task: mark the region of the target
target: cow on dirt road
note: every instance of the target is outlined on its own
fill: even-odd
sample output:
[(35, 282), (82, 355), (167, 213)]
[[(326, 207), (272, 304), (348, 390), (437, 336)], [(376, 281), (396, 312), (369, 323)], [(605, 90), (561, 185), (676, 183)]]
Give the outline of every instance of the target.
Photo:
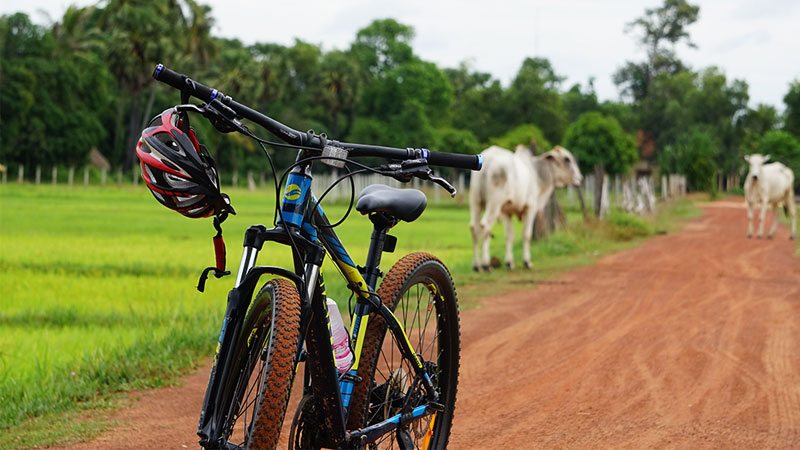
[(513, 269), (513, 256), (512, 247), (514, 238), (512, 216), (516, 216), (523, 222), (523, 259), (525, 268), (531, 268), (530, 245), (535, 217), (546, 205), (555, 188), (580, 184), (583, 178), (573, 155), (565, 148), (558, 146), (538, 157), (534, 155), (532, 150), (524, 146), (518, 146), (515, 152), (496, 146), (491, 146), (481, 153), (484, 162), (482, 170), (473, 176), (470, 191), (471, 228), (473, 244), (473, 269), (478, 272), (481, 268), (490, 271), (490, 241), (492, 227), (498, 218), (504, 223), (506, 234), (505, 264), (509, 269)]
[(752, 154), (743, 157), (749, 164), (749, 171), (744, 185), (747, 208), (747, 238), (753, 237), (753, 209), (760, 206), (760, 220), (757, 237), (762, 239), (767, 209), (770, 205), (774, 212), (773, 223), (767, 238), (772, 238), (776, 230), (778, 222), (778, 207), (782, 205), (786, 214), (790, 219), (790, 239), (796, 239), (796, 208), (793, 189), (794, 175), (790, 169), (778, 162), (764, 164), (770, 159), (769, 155)]

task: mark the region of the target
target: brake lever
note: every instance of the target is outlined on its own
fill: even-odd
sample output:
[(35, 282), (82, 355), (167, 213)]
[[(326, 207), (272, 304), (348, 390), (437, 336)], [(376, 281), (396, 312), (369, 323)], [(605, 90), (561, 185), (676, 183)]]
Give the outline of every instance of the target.
[(387, 171), (386, 175), (390, 176), (401, 182), (408, 182), (415, 177), (423, 180), (430, 181), (442, 187), (449, 193), (451, 197), (456, 197), (457, 189), (445, 179), (435, 175), (428, 165), (426, 160), (422, 159), (417, 159), (413, 160), (407, 160), (400, 163), (394, 163), (381, 166), (379, 169)]
[(452, 199), (457, 193), (457, 189), (445, 179), (441, 177), (433, 175), (432, 171), (428, 176), (428, 180), (433, 182), (439, 185), (448, 191)]
[(203, 116), (219, 131), (223, 133), (238, 132), (242, 132), (244, 128), (243, 124), (239, 120), (235, 112), (217, 99), (211, 102), (200, 105), (188, 104), (176, 105), (176, 109), (181, 112), (186, 111), (197, 113)]

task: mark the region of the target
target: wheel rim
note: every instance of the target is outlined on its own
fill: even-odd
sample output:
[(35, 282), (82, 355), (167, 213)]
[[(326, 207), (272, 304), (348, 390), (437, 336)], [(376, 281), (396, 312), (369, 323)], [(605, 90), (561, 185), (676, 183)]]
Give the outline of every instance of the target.
[[(394, 314), (402, 325), (414, 349), (432, 369), (432, 380), (440, 395), (447, 390), (446, 384), (449, 374), (444, 373), (448, 366), (448, 358), (444, 328), (441, 323), (444, 306), (439, 298), (436, 282), (425, 277), (405, 289), (394, 308)], [(384, 339), (375, 369), (374, 386), (370, 396), (371, 402), (368, 414), (368, 424), (373, 424), (399, 413), (403, 407), (403, 401), (409, 393), (414, 376), (414, 368), (401, 357), (398, 345), (392, 334), (387, 331), (386, 335), (392, 337)], [(435, 414), (413, 422), (408, 428), (416, 449), (426, 449), (431, 439), (436, 423)], [(384, 449), (397, 448), (398, 444), (394, 433), (389, 433), (370, 445), (370, 449)], [(408, 407), (412, 407), (422, 402), (423, 389), (419, 385), (411, 396)]]

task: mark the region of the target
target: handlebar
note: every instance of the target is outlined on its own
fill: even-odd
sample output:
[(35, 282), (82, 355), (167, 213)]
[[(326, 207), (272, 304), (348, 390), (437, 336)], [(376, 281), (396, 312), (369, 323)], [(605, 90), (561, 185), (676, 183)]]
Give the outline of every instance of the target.
[(174, 71), (159, 63), (154, 70), (153, 75), (155, 79), (207, 103), (217, 99), (241, 117), (249, 120), (261, 126), (288, 144), (322, 149), (326, 144), (348, 149), (350, 157), (365, 157), (370, 156), (401, 160), (406, 160), (422, 158), (427, 160), (430, 165), (472, 170), (480, 170), (482, 163), (482, 158), (478, 155), (470, 155), (440, 152), (435, 152), (425, 149), (407, 149), (361, 144), (330, 141), (325, 138), (309, 133), (302, 133), (237, 101), (215, 89), (194, 81), (186, 75)]

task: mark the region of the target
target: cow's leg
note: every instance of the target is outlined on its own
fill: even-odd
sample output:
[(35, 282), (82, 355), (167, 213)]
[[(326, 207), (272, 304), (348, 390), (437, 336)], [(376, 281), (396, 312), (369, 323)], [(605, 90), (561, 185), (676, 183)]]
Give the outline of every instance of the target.
[(768, 239), (772, 239), (777, 229), (779, 221), (779, 207), (778, 203), (775, 203), (772, 208), (773, 214), (773, 220), (768, 235)]
[(505, 258), (506, 267), (510, 270), (514, 269), (513, 268), (513, 247), (514, 237), (513, 222), (510, 216), (505, 214), (501, 214), (500, 219), (504, 225), (506, 235)]
[(500, 206), (493, 204), (488, 205), (484, 215), (481, 221), (481, 236), (483, 247), (483, 253), (481, 263), (482, 268), (487, 271), (491, 271), (490, 260), (490, 255), (491, 233), (493, 225), (497, 220), (500, 214)]
[(746, 234), (747, 238), (752, 238), (753, 233), (753, 229), (754, 203), (748, 200), (746, 203), (747, 209), (747, 232)]
[(764, 226), (766, 218), (766, 215), (768, 207), (768, 201), (763, 199), (762, 198), (761, 203), (759, 221), (757, 236), (758, 240), (762, 238), (764, 234)]
[(533, 228), (536, 215), (534, 207), (529, 207), (523, 215), (522, 219), (523, 225), (523, 263), (525, 268), (528, 269), (532, 268), (530, 249), (530, 245), (533, 234)]

